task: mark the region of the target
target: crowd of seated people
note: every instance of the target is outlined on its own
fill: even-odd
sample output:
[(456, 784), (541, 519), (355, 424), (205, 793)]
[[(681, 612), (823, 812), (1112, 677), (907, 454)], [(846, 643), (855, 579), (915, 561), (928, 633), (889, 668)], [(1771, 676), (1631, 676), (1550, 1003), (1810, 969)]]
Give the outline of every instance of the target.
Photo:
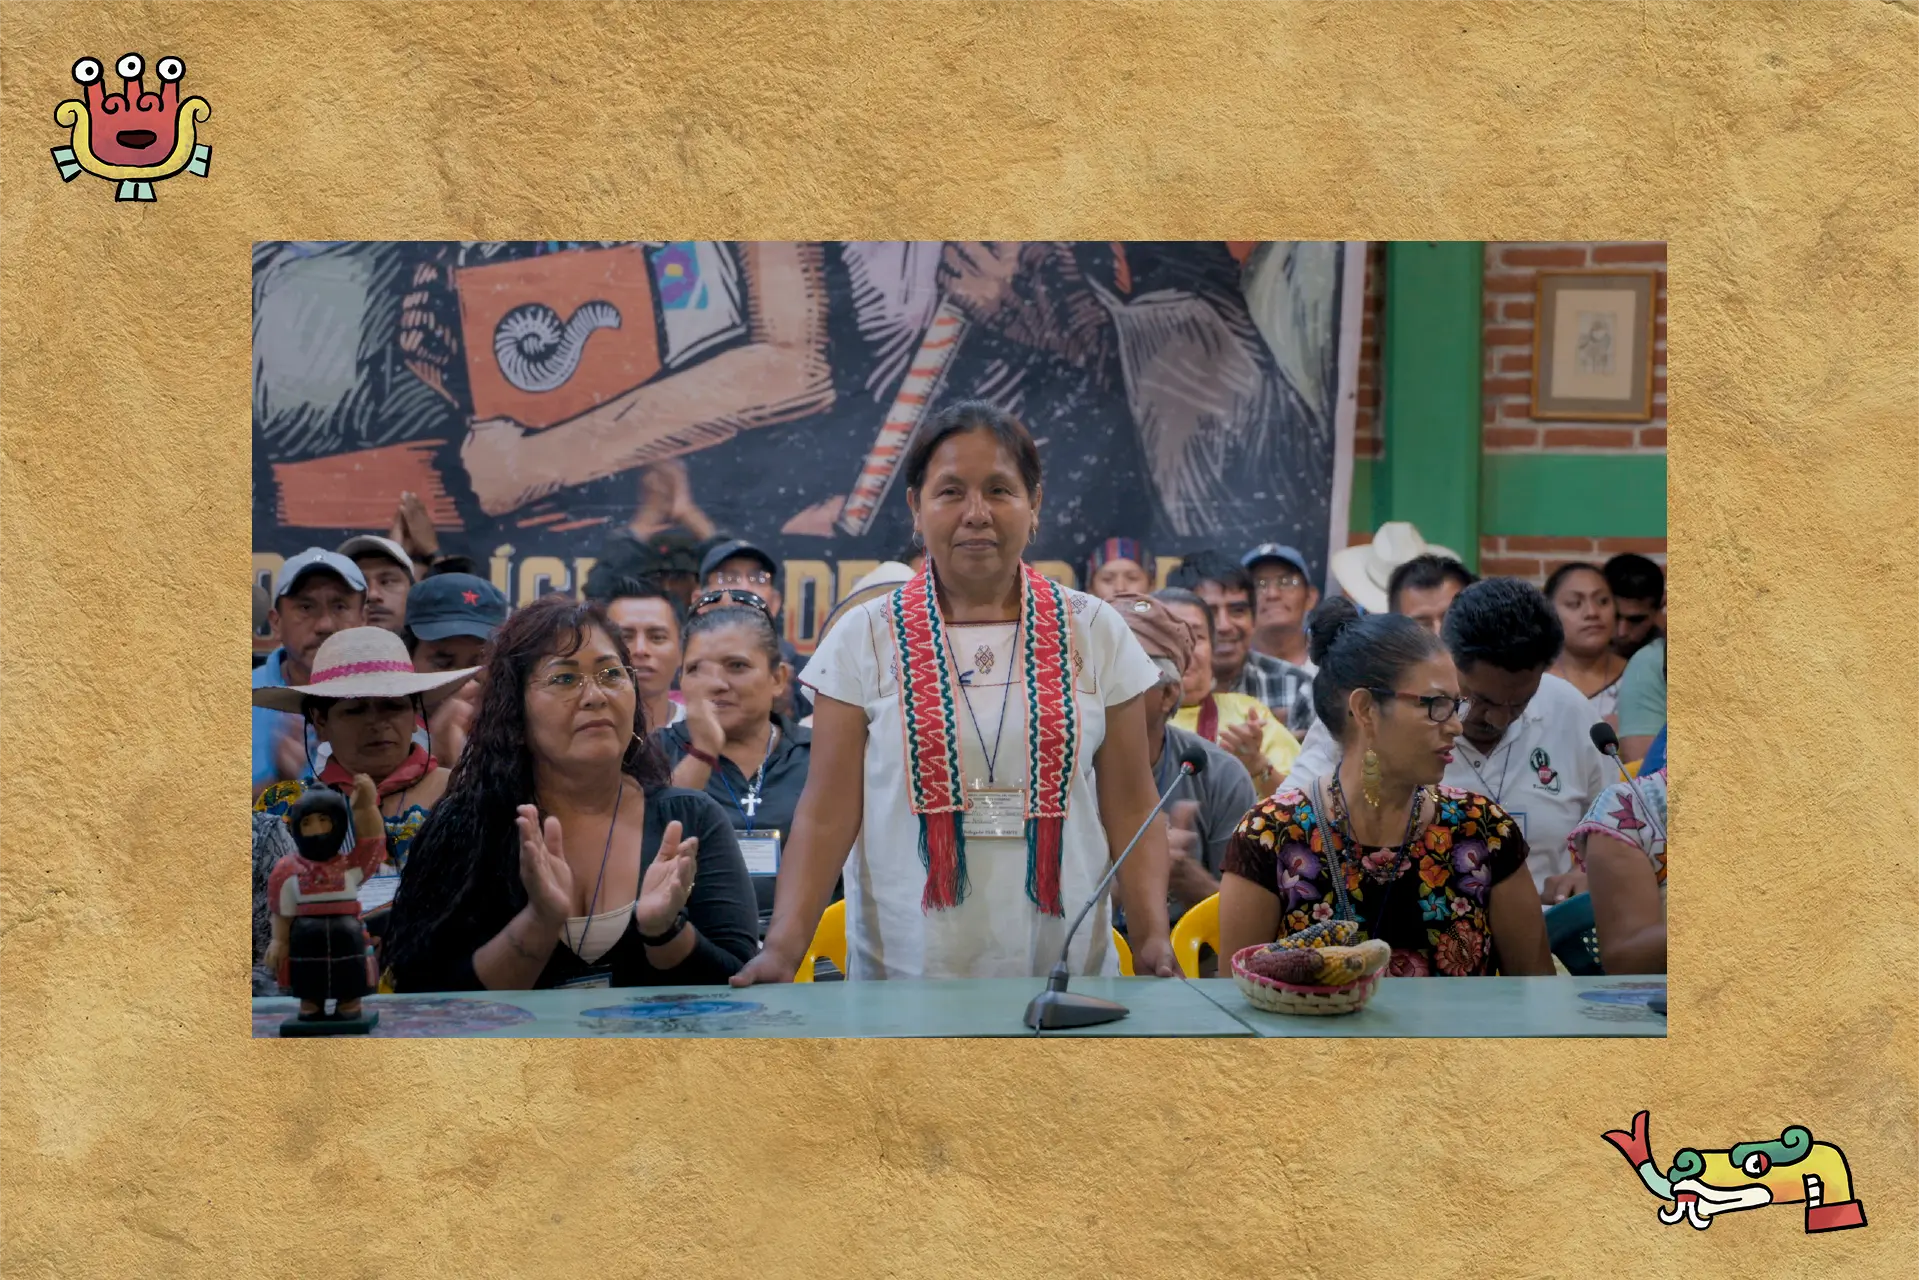
[[(840, 804), (873, 804), (874, 787), (912, 791), (913, 759), (884, 761), (867, 742), (877, 699), (903, 697), (885, 663), (862, 675), (843, 665), (919, 585), (938, 581), (954, 661), (976, 660), (951, 713), (968, 772), (974, 735), (997, 772), (1018, 778), (1026, 760), (1019, 704), (1020, 626), (999, 638), (994, 592), (1013, 602), (1049, 590), (1017, 557), (985, 567), (964, 534), (971, 519), (1017, 536), (1022, 497), (970, 498), (1038, 486), (1015, 423), (956, 425), (923, 460), (913, 498), (930, 538), (865, 576), (832, 611), (816, 644), (851, 626), (807, 666), (782, 619), (781, 564), (767, 550), (733, 538), (605, 557), (574, 592), (552, 592), (517, 607), (469, 561), (423, 542), (402, 511), (391, 533), (291, 556), (256, 598), (255, 620), (275, 641), (254, 667), (254, 994), (278, 993), (266, 888), (275, 863), (293, 848), (283, 819), (309, 789), (376, 786), (388, 861), (358, 894), (385, 991), (781, 981), (803, 927), (779, 923), (851, 892), (833, 836), (798, 840), (804, 872), (787, 870), (796, 832)], [(1105, 541), (1087, 563), (1088, 604), (1060, 583), (1068, 648), (1104, 663), (1102, 767), (1148, 797), (1172, 783), (1182, 754), (1203, 751), (1209, 767), (1167, 811), (1146, 892), (1129, 883), (1109, 922), (1145, 958), (1135, 972), (1166, 972), (1153, 943), (1201, 902), (1218, 907), (1206, 962), (1354, 909), (1365, 933), (1391, 942), (1395, 975), (1553, 972), (1545, 920), (1576, 898), (1589, 905), (1600, 963), (1609, 974), (1665, 972), (1665, 579), (1659, 565), (1637, 554), (1558, 566), (1542, 588), (1513, 578), (1484, 579), (1406, 526), (1385, 526), (1371, 544), (1336, 555), (1323, 601), (1303, 555), (1279, 543), (1160, 559), (1127, 536)], [(847, 906), (873, 916), (855, 977), (975, 972), (934, 928), (910, 959), (881, 954), (896, 904), (864, 893)], [(955, 901), (992, 872), (965, 845), (1002, 836), (959, 821)], [(924, 870), (938, 865), (937, 806), (912, 795)], [(967, 618), (944, 595), (978, 588)], [(1616, 732), (1617, 758), (1595, 744), (1598, 724)], [(1342, 871), (1356, 887), (1342, 905), (1331, 883)]]

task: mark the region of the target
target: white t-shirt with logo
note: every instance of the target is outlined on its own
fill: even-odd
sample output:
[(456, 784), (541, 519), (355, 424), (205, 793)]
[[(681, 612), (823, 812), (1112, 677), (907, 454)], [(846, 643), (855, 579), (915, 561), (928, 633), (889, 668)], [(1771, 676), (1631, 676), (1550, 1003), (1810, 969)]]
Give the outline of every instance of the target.
[[(867, 721), (862, 825), (844, 870), (849, 979), (1011, 977), (1044, 977), (1059, 957), (1067, 926), (1107, 871), (1113, 853), (1100, 818), (1094, 760), (1105, 736), (1106, 708), (1126, 702), (1157, 684), (1160, 674), (1115, 609), (1084, 592), (1066, 591), (1070, 623), (1082, 665), (1075, 683), (1082, 744), (1063, 831), (1061, 879), (1064, 919), (1041, 915), (1025, 894), (1026, 850), (1024, 839), (968, 838), (965, 849), (970, 893), (955, 909), (927, 912), (920, 905), (927, 872), (919, 857), (919, 820), (911, 811), (906, 743), (887, 612), (890, 596), (855, 607), (828, 633), (799, 678), (817, 693), (864, 709)], [(949, 626), (955, 662), (967, 685), (955, 695), (963, 769), (969, 779), (993, 772), (999, 785), (1023, 785), (1026, 773), (1026, 721), (1023, 685), (1008, 686), (1018, 659), (1012, 623)], [(1109, 895), (1093, 910), (1075, 938), (1068, 966), (1074, 974), (1117, 974)]]
[[(1572, 870), (1567, 840), (1594, 800), (1618, 776), (1612, 763), (1591, 744), (1590, 728), (1598, 720), (1588, 699), (1571, 683), (1547, 673), (1527, 708), (1490, 752), (1481, 753), (1462, 737), (1455, 739), (1454, 759), (1441, 778), (1443, 784), (1484, 795), (1508, 811), (1519, 824), (1531, 852), (1526, 862), (1537, 887), (1543, 890), (1546, 878)], [(1314, 723), (1282, 788), (1306, 786), (1338, 766), (1339, 745), (1322, 723)]]

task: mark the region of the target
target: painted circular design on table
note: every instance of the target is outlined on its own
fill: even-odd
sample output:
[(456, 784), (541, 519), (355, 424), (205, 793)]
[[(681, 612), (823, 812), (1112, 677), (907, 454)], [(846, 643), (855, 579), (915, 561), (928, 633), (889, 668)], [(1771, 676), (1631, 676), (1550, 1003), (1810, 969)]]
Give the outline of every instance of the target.
[(666, 1019), (725, 1014), (755, 1013), (765, 1008), (761, 1003), (714, 999), (693, 999), (669, 996), (643, 998), (622, 1004), (584, 1010), (580, 1016), (589, 1018), (631, 1020), (636, 1019)]
[[(464, 1036), (530, 1022), (535, 1016), (525, 1008), (500, 1002), (449, 997), (370, 1000), (367, 1007), (380, 1013), (380, 1021), (369, 1034), (375, 1038), (402, 1038)], [(298, 1012), (298, 1001), (290, 999), (256, 1002), (253, 1009), (253, 1035), (259, 1038), (280, 1038), (280, 1024)]]
[(1579, 993), (1579, 998), (1584, 1001), (1609, 1005), (1643, 1006), (1652, 1000), (1665, 1000), (1666, 986), (1662, 983), (1628, 983), (1617, 986)]

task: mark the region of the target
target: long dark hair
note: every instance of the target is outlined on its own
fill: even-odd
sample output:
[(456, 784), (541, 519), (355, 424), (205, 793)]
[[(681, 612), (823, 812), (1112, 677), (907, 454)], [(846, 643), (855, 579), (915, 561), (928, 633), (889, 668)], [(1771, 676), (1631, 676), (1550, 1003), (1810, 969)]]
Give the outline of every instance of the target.
[[(385, 940), (385, 962), (395, 966), (426, 955), (439, 931), (457, 915), (490, 916), (505, 906), (508, 920), (528, 899), (519, 875), (517, 807), (535, 802), (534, 761), (527, 740), (525, 701), (528, 674), (542, 657), (575, 653), (593, 628), (605, 634), (626, 666), (631, 660), (620, 635), (597, 603), (582, 604), (563, 594), (547, 595), (513, 614), (494, 636), (485, 657), (483, 697), (466, 748), (452, 770), (445, 793), (415, 837), (392, 908)], [(670, 773), (664, 756), (647, 735), (643, 702), (635, 689), (635, 735), (622, 760), (623, 771), (650, 793), (668, 784)]]

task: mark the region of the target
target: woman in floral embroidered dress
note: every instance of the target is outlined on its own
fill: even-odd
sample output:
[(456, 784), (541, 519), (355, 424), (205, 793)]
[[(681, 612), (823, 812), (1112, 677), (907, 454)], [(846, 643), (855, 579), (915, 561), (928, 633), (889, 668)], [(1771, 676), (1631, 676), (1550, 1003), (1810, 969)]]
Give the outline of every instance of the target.
[(1220, 898), (1221, 954), (1294, 933), (1335, 915), (1334, 865), (1341, 867), (1363, 938), (1381, 937), (1393, 946), (1393, 975), (1551, 974), (1553, 970), (1538, 895), (1523, 868), (1529, 851), (1518, 826), (1500, 807), (1479, 794), (1436, 785), (1446, 769), (1464, 705), (1453, 664), (1437, 637), (1406, 617), (1382, 614), (1360, 617), (1350, 601), (1338, 597), (1320, 604), (1310, 620), (1311, 656), (1319, 669), (1313, 691), (1315, 713), (1339, 738), (1343, 754), (1336, 770), (1301, 789), (1285, 788), (1246, 815), (1226, 853)]

